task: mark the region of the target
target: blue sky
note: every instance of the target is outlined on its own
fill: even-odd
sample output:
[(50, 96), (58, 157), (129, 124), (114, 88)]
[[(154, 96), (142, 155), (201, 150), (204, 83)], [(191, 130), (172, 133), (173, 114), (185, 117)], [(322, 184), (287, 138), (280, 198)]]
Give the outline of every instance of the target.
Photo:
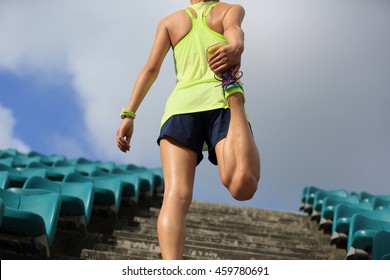
[[(390, 141), (390, 78), (390, 2), (385, 0), (237, 0), (247, 10), (243, 26), (246, 37), (246, 45), (243, 61), (244, 82), (247, 93), (247, 108), (262, 159), (262, 176), (257, 194), (252, 200), (244, 203), (234, 201), (220, 183), (217, 169), (205, 160), (198, 168), (193, 199), (288, 211), (298, 211), (300, 192), (305, 185), (316, 185), (325, 189), (345, 188), (352, 191), (368, 191), (374, 193), (389, 193)], [(81, 156), (101, 160), (112, 160), (118, 163), (133, 163), (150, 167), (160, 166), (158, 147), (155, 143), (165, 102), (175, 83), (172, 55), (168, 54), (159, 77), (138, 111), (131, 153), (121, 154), (115, 144), (115, 132), (120, 123), (119, 114), (121, 108), (127, 105), (134, 82), (148, 55), (159, 19), (187, 5), (190, 1), (166, 0), (155, 10), (156, 1), (97, 1), (0, 0), (0, 149), (16, 147), (22, 151), (34, 150), (49, 154), (63, 154), (71, 158)]]

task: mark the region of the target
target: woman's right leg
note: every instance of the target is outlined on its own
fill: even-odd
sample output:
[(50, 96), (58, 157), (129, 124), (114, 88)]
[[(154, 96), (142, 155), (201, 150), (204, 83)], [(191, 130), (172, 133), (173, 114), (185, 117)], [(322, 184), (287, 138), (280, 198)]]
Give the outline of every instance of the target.
[(160, 141), (160, 149), (162, 166), (164, 177), (164, 194), (163, 203), (158, 220), (158, 238), (163, 259), (180, 259), (183, 257), (185, 237), (185, 219), (187, 212), (192, 200), (192, 194), (195, 174), (195, 170), (197, 162), (197, 153), (180, 145), (174, 140), (169, 138), (165, 138)]

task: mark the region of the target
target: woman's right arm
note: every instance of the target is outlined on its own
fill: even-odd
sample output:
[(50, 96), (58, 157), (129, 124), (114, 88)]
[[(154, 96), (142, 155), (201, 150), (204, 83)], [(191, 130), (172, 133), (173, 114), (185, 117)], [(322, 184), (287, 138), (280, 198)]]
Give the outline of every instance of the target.
[(212, 71), (217, 73), (225, 71), (227, 69), (231, 69), (233, 77), (239, 70), (241, 65), (241, 56), (244, 50), (244, 33), (241, 27), (242, 22), (245, 16), (245, 12), (244, 8), (240, 5), (229, 5), (229, 8), (224, 16), (222, 24), (223, 24), (223, 34), (228, 43), (228, 44), (217, 51), (212, 55), (210, 60), (209, 65)]

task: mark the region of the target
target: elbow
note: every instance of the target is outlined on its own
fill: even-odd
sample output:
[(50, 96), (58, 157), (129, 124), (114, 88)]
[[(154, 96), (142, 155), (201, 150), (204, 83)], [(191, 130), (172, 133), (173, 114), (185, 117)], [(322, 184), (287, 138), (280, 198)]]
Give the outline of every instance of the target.
[(146, 65), (143, 70), (144, 74), (148, 76), (154, 78), (152, 79), (156, 79), (160, 71), (160, 68), (155, 66)]

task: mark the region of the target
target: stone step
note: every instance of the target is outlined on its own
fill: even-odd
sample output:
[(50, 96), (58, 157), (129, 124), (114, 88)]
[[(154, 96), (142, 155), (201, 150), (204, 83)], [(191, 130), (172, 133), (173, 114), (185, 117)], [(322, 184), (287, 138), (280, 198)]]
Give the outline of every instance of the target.
[[(267, 252), (271, 253), (278, 252), (283, 252), (283, 254), (296, 255), (302, 256), (303, 255), (314, 255), (313, 252), (317, 246), (316, 242), (307, 243), (297, 242), (291, 243), (284, 240), (270, 238), (266, 238), (254, 240), (248, 240), (244, 238), (238, 239), (232, 236), (222, 237), (217, 233), (211, 234), (208, 236), (197, 233), (195, 234), (187, 233), (186, 240), (186, 244), (197, 245), (202, 245), (207, 244), (208, 247), (225, 247), (234, 250), (234, 248), (245, 248), (249, 252)], [(157, 233), (155, 232), (150, 232), (149, 234), (123, 231), (115, 231), (114, 234), (119, 240), (141, 240), (144, 242), (148, 242), (158, 244)]]
[[(221, 204), (193, 201), (190, 207), (189, 212), (196, 212), (209, 215), (219, 214), (223, 215), (237, 215), (243, 217), (248, 217), (255, 218), (260, 216), (263, 220), (276, 221), (283, 219), (285, 220), (296, 219), (306, 220), (307, 216), (300, 213), (295, 213), (279, 211), (263, 209), (246, 207)], [(150, 209), (160, 211), (157, 207), (156, 209)]]
[[(307, 217), (302, 215), (289, 213), (279, 212), (272, 213), (268, 211), (264, 210), (258, 210), (258, 214), (254, 216), (246, 216), (242, 214), (238, 213), (234, 215), (230, 213), (222, 213), (214, 214), (208, 211), (200, 212), (195, 212), (190, 210), (187, 215), (187, 219), (200, 219), (205, 221), (210, 220), (230, 223), (255, 225), (258, 224), (270, 224), (268, 225), (277, 224), (289, 224), (293, 223), (302, 224), (307, 222)], [(150, 219), (157, 219), (158, 215), (158, 209), (151, 209), (150, 214)]]
[[(310, 256), (313, 258), (322, 258), (325, 256), (316, 256), (319, 254), (313, 251), (314, 246), (309, 246), (298, 244), (295, 246), (291, 246), (287, 243), (283, 244), (275, 244), (274, 240), (267, 239), (261, 244), (257, 244), (243, 241), (241, 242), (236, 240), (206, 239), (204, 237), (195, 235), (193, 236), (187, 234), (186, 242), (186, 246), (191, 246), (194, 248), (201, 247), (205, 247), (213, 249), (221, 249), (231, 251), (242, 251), (242, 248), (245, 248), (245, 253), (262, 254), (266, 253), (268, 255), (276, 254), (281, 256), (283, 258), (294, 258), (298, 259), (304, 256)], [(128, 248), (128, 240), (140, 242), (147, 245), (142, 245), (142, 249), (147, 249), (147, 246), (154, 248), (158, 246), (157, 235), (146, 236), (148, 235), (141, 235), (134, 233), (120, 232), (116, 231), (115, 235), (118, 239), (116, 243), (116, 247), (123, 247)]]
[(136, 251), (132, 252), (132, 254), (123, 254), (115, 252), (108, 250), (104, 251), (103, 249), (102, 251), (94, 249), (83, 249), (80, 256), (80, 259), (85, 260), (149, 260), (158, 259), (154, 257), (150, 258), (150, 256), (141, 252), (140, 255), (139, 254), (138, 256)]
[[(246, 221), (258, 221), (281, 222), (287, 222), (292, 220), (297, 221), (303, 222), (307, 220), (307, 216), (305, 215), (286, 212), (282, 212), (259, 209), (245, 208), (241, 209), (233, 206), (231, 207), (225, 205), (221, 205), (220, 208), (214, 208), (208, 206), (214, 204), (205, 204), (205, 205), (195, 202), (194, 201), (189, 210), (188, 214), (200, 215), (204, 217), (217, 218), (221, 217), (225, 217), (228, 219), (232, 219)], [(160, 209), (156, 208), (151, 208), (150, 211), (151, 217), (157, 217), (159, 213)]]
[[(208, 244), (198, 244), (194, 245), (189, 242), (185, 245), (184, 254), (187, 259), (200, 259), (204, 260), (211, 259), (217, 260), (226, 259), (232, 260), (247, 259), (269, 259), (271, 255), (273, 259), (295, 259), (291, 257), (285, 258), (277, 253), (272, 254), (269, 252), (265, 253), (251, 252), (246, 249), (231, 249), (226, 246), (220, 247), (209, 247)], [(103, 252), (116, 254), (114, 259), (136, 259), (140, 258), (151, 259), (159, 259), (160, 255), (159, 248), (154, 244), (150, 244), (134, 241), (121, 241), (116, 245), (98, 244), (94, 247), (94, 251), (101, 252), (104, 256)], [(83, 249), (84, 258), (87, 258)], [(150, 246), (150, 250), (146, 249)]]
[(113, 252), (124, 255), (133, 256), (144, 257), (150, 259), (159, 259), (161, 255), (160, 248), (154, 244), (150, 243), (146, 243), (135, 240), (125, 240), (116, 245), (100, 244), (96, 244), (94, 248), (95, 250)]
[[(285, 239), (285, 238), (297, 240), (302, 239), (306, 240), (311, 238), (313, 232), (301, 228), (303, 226), (292, 222), (290, 226), (278, 224), (278, 225), (271, 226), (267, 224), (259, 224), (255, 225), (241, 224), (241, 225), (233, 223), (214, 221), (215, 220), (200, 221), (189, 216), (186, 220), (186, 224), (187, 230), (207, 230), (213, 232), (228, 232), (232, 234), (236, 234), (238, 239), (241, 236), (261, 236)], [(136, 217), (135, 220), (140, 223), (140, 230), (157, 230), (157, 221), (152, 218), (148, 219)]]
[[(187, 239), (201, 241), (201, 242), (235, 244), (241, 244), (243, 246), (247, 246), (246, 244), (254, 246), (265, 244), (268, 244), (273, 246), (277, 246), (297, 248), (311, 248), (317, 246), (318, 242), (317, 240), (307, 240), (303, 244), (302, 240), (289, 240), (278, 236), (270, 235), (262, 236), (258, 235), (254, 236), (244, 235), (238, 235), (234, 233), (224, 232), (217, 232), (206, 229), (199, 230), (191, 228), (187, 228)], [(130, 239), (133, 238), (140, 238), (142, 237), (151, 241), (157, 240), (157, 233), (155, 229), (151, 230), (134, 231), (120, 230), (114, 231), (114, 235), (120, 238)]]

